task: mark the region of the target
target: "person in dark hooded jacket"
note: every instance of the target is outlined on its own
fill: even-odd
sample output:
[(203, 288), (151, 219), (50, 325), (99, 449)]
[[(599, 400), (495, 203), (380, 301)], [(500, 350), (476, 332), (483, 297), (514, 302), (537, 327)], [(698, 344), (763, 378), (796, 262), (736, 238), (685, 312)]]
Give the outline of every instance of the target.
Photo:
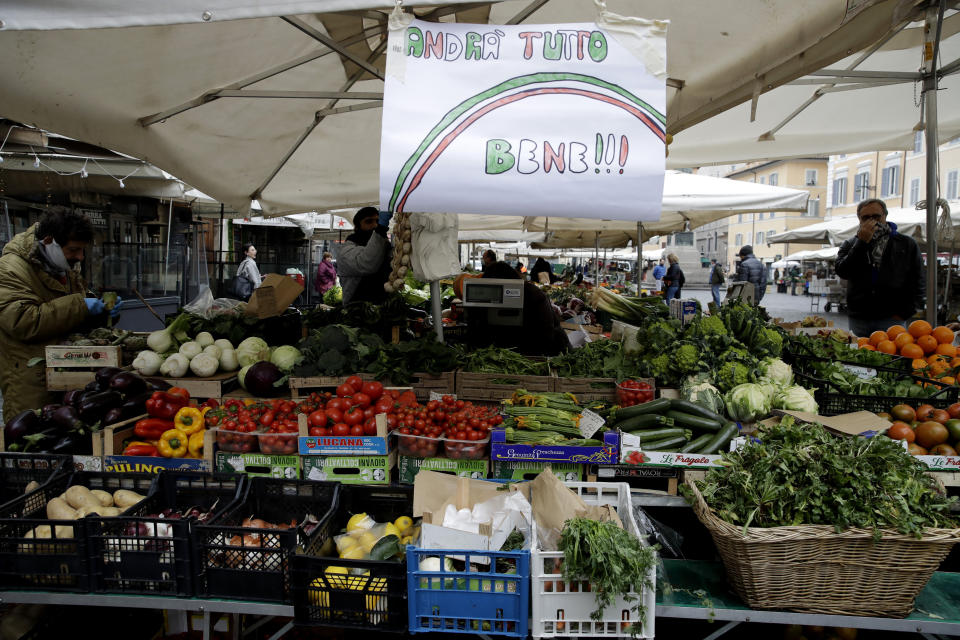
[(736, 280), (741, 281), (746, 281), (754, 284), (755, 296), (755, 303), (759, 304), (762, 299), (766, 289), (767, 279), (766, 267), (757, 259), (753, 253), (753, 249), (751, 245), (745, 245), (740, 250), (738, 255), (742, 258), (738, 266)]
[(386, 292), (384, 286), (390, 276), (391, 266), (392, 247), (386, 235), (392, 212), (379, 212), (373, 207), (363, 207), (353, 217), (354, 232), (348, 237), (337, 253), (337, 267), (341, 283), (343, 301), (345, 305), (353, 301), (363, 301), (379, 304), (386, 300)]
[(541, 284), (539, 273), (546, 273), (549, 279), (549, 284), (557, 281), (558, 277), (554, 274), (550, 265), (544, 258), (540, 257), (536, 261), (530, 271), (529, 279), (536, 284)]

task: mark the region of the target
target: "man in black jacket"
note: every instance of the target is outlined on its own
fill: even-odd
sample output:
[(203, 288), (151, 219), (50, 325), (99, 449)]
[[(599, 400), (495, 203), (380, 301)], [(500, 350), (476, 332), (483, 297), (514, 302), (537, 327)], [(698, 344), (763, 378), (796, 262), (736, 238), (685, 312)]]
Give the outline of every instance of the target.
[(741, 260), (737, 268), (736, 280), (741, 281), (746, 281), (754, 284), (755, 294), (754, 302), (758, 305), (765, 294), (767, 282), (767, 270), (765, 265), (754, 256), (752, 245), (745, 245), (740, 250), (738, 254)]
[(900, 324), (925, 307), (925, 279), (920, 250), (913, 238), (899, 234), (895, 224), (887, 221), (887, 207), (881, 199), (868, 199), (858, 205), (857, 210), (860, 226), (855, 237), (845, 241), (839, 249), (835, 269), (838, 276), (847, 280), (847, 302), (850, 331), (858, 336), (865, 337), (877, 330), (885, 330), (895, 324)]

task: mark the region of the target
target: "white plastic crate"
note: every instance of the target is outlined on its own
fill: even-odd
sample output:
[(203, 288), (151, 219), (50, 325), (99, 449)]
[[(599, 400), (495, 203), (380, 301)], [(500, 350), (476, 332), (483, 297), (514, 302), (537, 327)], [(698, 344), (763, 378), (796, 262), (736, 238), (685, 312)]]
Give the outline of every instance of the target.
[[(563, 552), (540, 550), (535, 523), (533, 529), (534, 547), (531, 553), (531, 634), (534, 638), (599, 636), (608, 637), (629, 637), (631, 624), (637, 619), (631, 609), (637, 601), (629, 602), (621, 596), (606, 608), (602, 621), (595, 621), (589, 616), (596, 608), (594, 593), (589, 582), (566, 582), (556, 564), (563, 558)], [(645, 538), (641, 535), (632, 511), (630, 488), (626, 483), (580, 482), (566, 482), (565, 485), (574, 491), (589, 505), (610, 505), (615, 508), (626, 530), (646, 543)], [(648, 576), (652, 588), (642, 590), (641, 602), (646, 615), (640, 638), (654, 638), (656, 566), (650, 568)], [(635, 591), (629, 595), (637, 596)]]

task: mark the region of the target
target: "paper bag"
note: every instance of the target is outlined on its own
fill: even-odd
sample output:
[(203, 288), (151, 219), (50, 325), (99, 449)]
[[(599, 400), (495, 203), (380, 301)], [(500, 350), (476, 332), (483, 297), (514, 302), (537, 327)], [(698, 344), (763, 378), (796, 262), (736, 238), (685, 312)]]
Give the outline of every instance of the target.
[[(422, 470), (416, 474), (414, 485), (413, 517), (420, 517), (425, 512), (431, 512), (439, 519), (441, 519), (448, 503), (458, 509), (462, 507), (472, 508), (474, 504), (486, 501), (497, 496), (500, 489), (505, 491), (504, 484), (474, 479), (468, 479), (468, 483), (460, 484), (461, 478), (453, 475), (426, 470)], [(460, 486), (468, 489), (468, 504), (458, 504)]]
[(602, 506), (588, 506), (579, 495), (564, 485), (549, 467), (529, 483), (529, 496), (537, 529), (537, 544), (541, 550), (556, 550), (562, 528), (566, 521), (577, 517), (581, 517), (604, 521), (611, 521), (622, 527), (620, 520), (613, 508), (608, 505)]

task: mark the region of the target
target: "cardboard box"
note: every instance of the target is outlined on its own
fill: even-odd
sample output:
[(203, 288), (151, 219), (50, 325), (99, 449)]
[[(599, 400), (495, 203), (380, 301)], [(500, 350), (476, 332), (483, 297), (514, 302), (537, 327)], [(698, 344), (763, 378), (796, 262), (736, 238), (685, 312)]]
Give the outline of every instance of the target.
[(397, 457), (396, 451), (386, 456), (304, 456), (301, 461), (303, 479), (310, 480), (321, 480), (338, 481), (345, 484), (390, 484)]
[(577, 482), (585, 480), (586, 465), (574, 463), (555, 463), (528, 461), (498, 461), (492, 463), (492, 469), (491, 479), (501, 480), (524, 481), (533, 479), (546, 468), (550, 467), (554, 474), (563, 482)]
[[(825, 416), (804, 412), (780, 410), (775, 410), (771, 413), (777, 416), (789, 415), (799, 422), (812, 424), (816, 423), (823, 425), (827, 430), (836, 434), (869, 437), (885, 431), (892, 423), (870, 411), (860, 411), (832, 416)], [(779, 423), (779, 418), (770, 418), (760, 424)]]
[(386, 414), (377, 414), (376, 419), (378, 436), (331, 436), (321, 437), (304, 435), (308, 432), (307, 423), (307, 416), (299, 413), (298, 418), (299, 429), (301, 434), (298, 440), (299, 454), (303, 456), (384, 456), (388, 454), (390, 441), (388, 436)]
[[(575, 447), (560, 445), (531, 445), (505, 442), (505, 433), (503, 429), (496, 429), (491, 432), (491, 460), (514, 461), (520, 460), (546, 462), (566, 462), (582, 464), (615, 464), (618, 460), (619, 438), (617, 433), (610, 431), (602, 433), (603, 446), (593, 447)], [(595, 439), (601, 439), (599, 433)]]
[(105, 428), (101, 431), (92, 433), (93, 457), (102, 457), (102, 465), (100, 471), (115, 472), (159, 473), (163, 470), (193, 471), (208, 472), (213, 470), (214, 431), (206, 430), (204, 441), (204, 458), (167, 458), (155, 456), (128, 456), (122, 455), (127, 440), (141, 440), (134, 435), (134, 426), (137, 421), (148, 416), (144, 415)]
[(289, 306), (303, 291), (304, 287), (295, 280), (289, 276), (277, 274), (266, 274), (259, 288), (255, 289), (246, 307), (246, 314), (256, 316), (261, 319), (281, 315)]
[(300, 460), (299, 456), (272, 455), (256, 453), (238, 453), (217, 451), (214, 460), (214, 470), (219, 473), (244, 473), (250, 476), (261, 476), (285, 479), (296, 479), (300, 477)]
[[(636, 468), (657, 467), (707, 468), (719, 465), (721, 454), (701, 454), (657, 451), (653, 452), (643, 450), (642, 445), (636, 437), (629, 434), (620, 434), (620, 462), (621, 466), (629, 465)], [(736, 438), (730, 443), (730, 451), (736, 447)]]
[(399, 484), (413, 484), (418, 473), (422, 470), (427, 470), (475, 479), (484, 479), (488, 476), (490, 465), (489, 460), (472, 460), (462, 459), (456, 460), (438, 457), (432, 458), (417, 458), (405, 456), (399, 456), (398, 460), (397, 477)]

